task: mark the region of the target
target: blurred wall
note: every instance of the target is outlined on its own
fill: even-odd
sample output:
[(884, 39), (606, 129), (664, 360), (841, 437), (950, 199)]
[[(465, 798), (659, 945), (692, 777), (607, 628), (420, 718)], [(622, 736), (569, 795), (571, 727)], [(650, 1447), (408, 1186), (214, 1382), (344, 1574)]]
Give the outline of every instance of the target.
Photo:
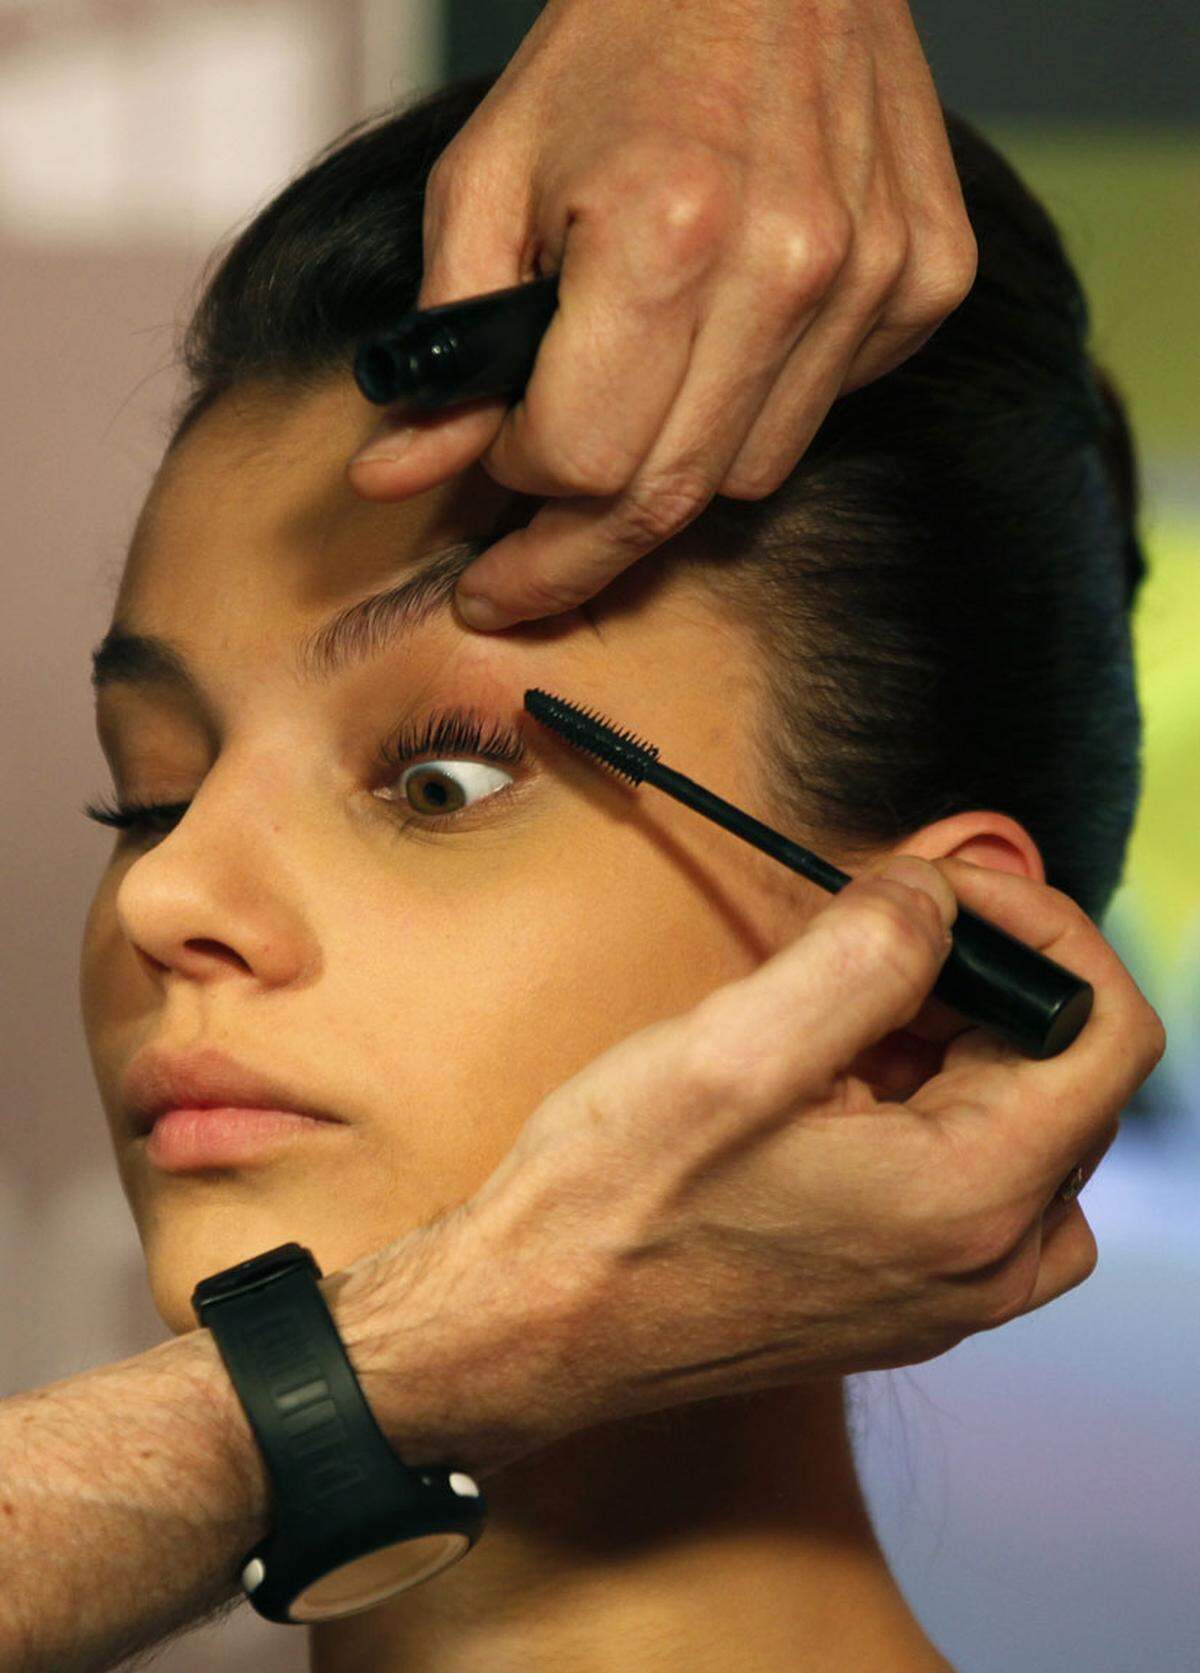
[[(1194, 282), (1198, 262), (1195, 26), (1183, 4), (1152, 8), (920, 0), (915, 12), (943, 101), (979, 121), (1056, 214), (1093, 300), (1097, 349), (1128, 395), (1149, 487), (1143, 522), (1153, 570), (1136, 623), (1147, 727), (1146, 790), (1125, 882), (1104, 928), (1170, 1026), (1172, 1047), (1134, 1107), (1086, 1202), (1102, 1251), (1096, 1276), (1053, 1307), (910, 1371), (855, 1379), (861, 1465), (883, 1541), (924, 1627), (963, 1672), (1181, 1673), (1196, 1666), (1195, 1504), (1200, 1496), (1194, 1417), (1200, 1386), (1195, 1296), (1200, 1269), (1195, 1193), (1200, 1153), (1200, 850), (1197, 837), (1200, 510)], [(75, 994), (79, 932), (109, 838), (78, 811), (108, 783), (92, 730), (86, 656), (105, 628), (126, 542), (159, 451), (176, 385), (172, 349), (211, 252), (323, 144), (381, 101), (504, 63), (539, 8), (525, 0), (358, 0), (3, 0), (0, 9), (0, 355), (4, 529), (4, 884), (0, 1252), (19, 1276), (0, 1315), (4, 1395), (135, 1354), (162, 1340), (86, 1057)], [(155, 1662), (166, 1673), (304, 1668), (305, 1635), (266, 1625), (245, 1606), (230, 1620), (181, 1638)]]

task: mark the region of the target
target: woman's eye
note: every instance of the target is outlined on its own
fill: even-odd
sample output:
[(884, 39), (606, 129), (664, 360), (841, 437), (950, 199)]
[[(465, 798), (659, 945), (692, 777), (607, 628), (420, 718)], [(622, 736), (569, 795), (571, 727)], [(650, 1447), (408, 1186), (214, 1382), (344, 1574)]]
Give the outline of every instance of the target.
[(375, 793), (384, 799), (396, 802), (405, 810), (423, 816), (427, 821), (454, 814), (515, 782), (513, 775), (498, 767), (471, 761), (425, 761), (406, 768), (394, 785)]
[[(519, 734), (500, 725), (485, 737), (480, 717), (471, 711), (455, 710), (430, 716), (421, 732), (405, 727), (381, 744), (377, 760), (379, 788), (371, 794), (397, 804), (402, 811), (417, 816), (406, 823), (434, 826), (452, 823), (457, 815), (516, 784), (516, 775), (498, 763), (516, 767), (525, 759), (525, 746)], [(84, 810), (88, 817), (117, 828), (136, 841), (168, 833), (188, 811), (189, 803), (130, 803), (110, 807), (87, 804)], [(481, 755), (483, 760), (451, 759), (452, 753), (460, 751)], [(421, 759), (444, 749), (447, 758)]]

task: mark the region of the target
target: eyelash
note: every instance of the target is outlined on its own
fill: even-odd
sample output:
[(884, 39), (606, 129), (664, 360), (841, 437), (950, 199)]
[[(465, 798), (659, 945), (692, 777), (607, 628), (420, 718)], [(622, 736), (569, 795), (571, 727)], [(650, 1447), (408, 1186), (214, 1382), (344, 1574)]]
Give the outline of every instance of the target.
[[(491, 764), (519, 765), (525, 759), (526, 747), (518, 733), (499, 725), (484, 739), (479, 717), (466, 709), (432, 713), (420, 733), (407, 724), (383, 741), (376, 760), (381, 771), (397, 774), (423, 756), (434, 758), (455, 752), (475, 755)], [(114, 804), (87, 803), (83, 810), (85, 816), (99, 823), (139, 835), (148, 833), (156, 821), (178, 821), (191, 803), (143, 803), (118, 801)], [(466, 809), (449, 814), (421, 816), (410, 822), (435, 829), (446, 827), (472, 810)], [(483, 799), (491, 800), (516, 787), (507, 786)]]

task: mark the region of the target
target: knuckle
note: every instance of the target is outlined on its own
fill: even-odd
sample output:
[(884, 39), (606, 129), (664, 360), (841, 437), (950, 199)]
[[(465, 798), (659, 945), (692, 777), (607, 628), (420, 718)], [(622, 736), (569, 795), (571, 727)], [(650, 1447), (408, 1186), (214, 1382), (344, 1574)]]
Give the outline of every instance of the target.
[(856, 264), (862, 288), (874, 294), (886, 293), (894, 288), (908, 265), (910, 253), (910, 237), (907, 223), (898, 215), (875, 225), (856, 254)]
[(559, 440), (549, 458), (549, 463), (554, 479), (563, 493), (593, 496), (607, 496), (618, 493), (629, 482), (638, 462), (601, 432), (599, 426), (588, 426), (582, 445), (576, 447)]
[(764, 226), (760, 224), (757, 241), (773, 285), (786, 300), (808, 301), (824, 293), (832, 284), (844, 266), (852, 248), (853, 225), (848, 209), (831, 203), (820, 210), (798, 215), (793, 213), (767, 218)]
[(523, 610), (532, 612), (536, 619), (558, 615), (576, 608), (591, 594), (588, 588), (580, 585), (577, 579), (569, 575), (534, 573), (523, 578), (521, 598)]
[(691, 281), (719, 256), (727, 232), (738, 211), (737, 169), (716, 147), (648, 134), (626, 140), (619, 160), (606, 159), (604, 173), (589, 197), (599, 214), (608, 214), (629, 204), (636, 205), (645, 281), (668, 279), (668, 294)]
[(670, 472), (629, 485), (622, 507), (622, 533), (630, 542), (651, 547), (667, 540), (688, 525), (713, 496), (713, 485), (693, 466), (677, 466)]
[(681, 1082), (704, 1109), (723, 1108), (740, 1110), (754, 1106), (756, 1092), (746, 1073), (746, 1062), (742, 1051), (729, 1049), (730, 1032), (716, 1025), (711, 1013), (697, 1009), (695, 1020), (697, 1025), (688, 1035), (681, 1047), (679, 1069)]
[(861, 894), (851, 930), (856, 940), (855, 955), (863, 958), (868, 969), (880, 964), (907, 982), (926, 974), (932, 948), (932, 921), (923, 913), (919, 918), (911, 900), (902, 898), (899, 891), (910, 897), (914, 892), (905, 885), (874, 878), (871, 886)]
[(720, 493), (727, 497), (752, 500), (764, 498), (777, 490), (788, 478), (795, 467), (796, 459), (790, 457), (772, 464), (764, 460), (750, 460), (732, 469), (720, 486)]
[(958, 1223), (955, 1229), (952, 1270), (958, 1275), (971, 1276), (987, 1283), (1002, 1275), (1008, 1267), (1014, 1249), (1028, 1230), (1027, 1219), (1008, 1206), (982, 1207), (974, 1206)]
[(650, 210), (661, 255), (670, 262), (686, 268), (715, 253), (721, 234), (728, 222), (728, 210), (720, 195), (708, 185), (701, 187), (690, 181), (678, 181), (664, 187)]
[(930, 307), (944, 314), (954, 309), (967, 297), (974, 285), (978, 270), (978, 244), (968, 222), (964, 230), (956, 224), (952, 231), (934, 235), (921, 254), (919, 266), (922, 277), (922, 291)]
[(1167, 1049), (1167, 1035), (1161, 1017), (1152, 1007), (1148, 1007), (1149, 1013), (1146, 1032), (1146, 1044), (1145, 1059), (1150, 1071), (1161, 1062)]

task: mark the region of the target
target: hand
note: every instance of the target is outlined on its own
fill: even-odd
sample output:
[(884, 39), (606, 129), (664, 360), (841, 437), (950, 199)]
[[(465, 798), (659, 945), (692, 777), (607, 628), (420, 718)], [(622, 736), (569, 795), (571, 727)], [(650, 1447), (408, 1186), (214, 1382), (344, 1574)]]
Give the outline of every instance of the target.
[(369, 500), (405, 499), (463, 471), (477, 459), (499, 484), (550, 502), (465, 570), (456, 595), (487, 594), (504, 612), (491, 626), (556, 615), (582, 605), (636, 560), (685, 528), (717, 494), (753, 500), (770, 494), (789, 476), (835, 399), (903, 363), (968, 294), (978, 257), (935, 89), (904, 0), (550, 0), (479, 108), (437, 159), (426, 187), (422, 310), (559, 272), (558, 305), (522, 400), (510, 409), (499, 399), (413, 420), (390, 415), (348, 470), (353, 487)]
[[(446, 1435), (445, 1453), (484, 1473), (577, 1428), (693, 1400), (920, 1362), (1051, 1301), (1087, 1279), (1097, 1263), (1096, 1243), (1080, 1204), (1057, 1201), (1058, 1187), (1080, 1161), (1089, 1177), (1115, 1138), (1122, 1108), (1163, 1055), (1162, 1022), (1090, 919), (1061, 891), (965, 861), (911, 862), (942, 898), (941, 917), (927, 896), (870, 870), (843, 888), (793, 941), (748, 976), (717, 989), (686, 1014), (650, 1025), (602, 1054), (542, 1102), (501, 1164), (473, 1199), (427, 1233), (423, 1315), (437, 1316), (450, 1361), (439, 1361), (440, 1410), (425, 1430)], [(1031, 1061), (928, 997), (950, 945), (942, 924), (954, 914), (954, 897), (1094, 984), (1091, 1020), (1065, 1054)], [(388, 1250), (377, 1257), (374, 1406), (387, 1427)], [(390, 1314), (395, 1331), (412, 1333), (411, 1259)], [(405, 1372), (397, 1409), (412, 1407), (412, 1373)]]

